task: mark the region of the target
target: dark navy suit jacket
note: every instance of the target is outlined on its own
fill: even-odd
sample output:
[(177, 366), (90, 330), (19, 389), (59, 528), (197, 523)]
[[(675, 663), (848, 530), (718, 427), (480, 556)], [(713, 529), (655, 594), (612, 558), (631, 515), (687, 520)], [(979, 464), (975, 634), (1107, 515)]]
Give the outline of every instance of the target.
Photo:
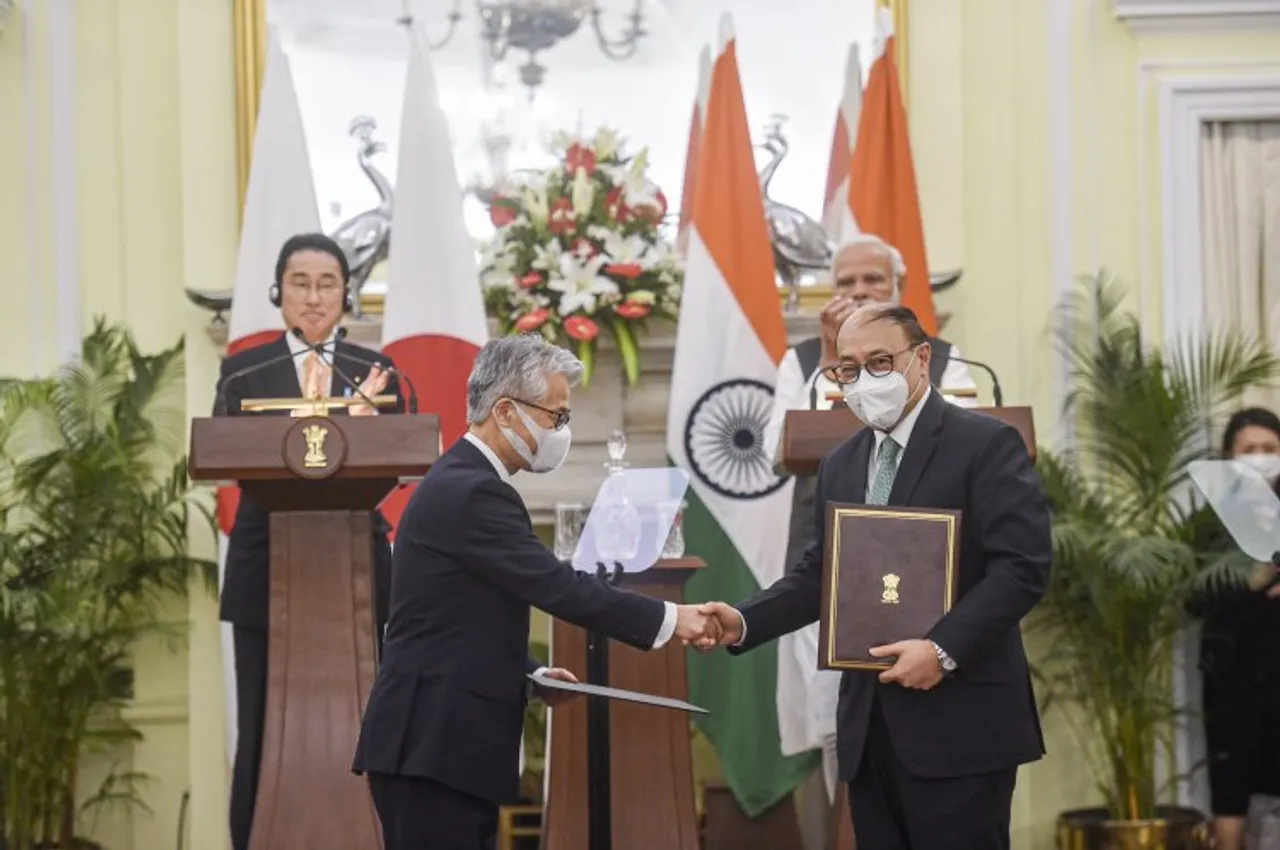
[[(913, 775), (934, 779), (991, 773), (1040, 758), (1045, 750), (1019, 625), (1046, 591), (1050, 575), (1051, 546), (1048, 504), (1017, 430), (990, 416), (962, 409), (933, 392), (926, 398), (900, 462), (888, 504), (962, 511), (958, 596), (952, 608), (927, 635), (956, 660), (959, 668), (928, 692), (879, 683), (877, 671), (848, 671), (842, 676), (837, 718), (839, 777), (850, 781), (858, 768), (866, 740), (872, 697), (878, 696), (897, 756)], [(819, 620), (827, 502), (864, 503), (874, 431), (865, 428), (823, 458), (818, 474), (814, 539), (795, 570), (740, 607), (747, 630), (743, 643), (729, 652), (743, 652)]]
[(479, 448), (464, 438), (455, 443), (419, 483), (398, 525), (392, 572), (391, 611), (380, 668), (367, 705), (353, 766), (353, 772), (428, 778), (470, 795), (501, 803), (517, 799), (519, 749), (527, 691), (527, 675), (536, 663), (528, 658), (531, 605), (562, 620), (597, 631), (640, 649), (652, 648), (664, 622), (667, 607), (660, 600), (608, 586), (556, 559), (536, 535), (522, 499)]

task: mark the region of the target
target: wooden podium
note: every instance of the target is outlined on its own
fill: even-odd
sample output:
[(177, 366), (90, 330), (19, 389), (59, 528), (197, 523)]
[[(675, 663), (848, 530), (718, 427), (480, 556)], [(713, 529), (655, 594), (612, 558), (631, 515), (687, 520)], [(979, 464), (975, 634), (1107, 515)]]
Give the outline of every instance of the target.
[[(692, 757), (690, 718), (685, 712), (612, 701), (609, 714), (612, 850), (699, 850)], [(542, 850), (587, 850), (589, 842), (587, 732), (588, 700), (580, 699), (549, 711), (549, 751), (546, 763), (547, 781)], [(675, 639), (661, 650), (644, 651), (610, 641), (608, 666), (609, 686), (680, 699), (687, 699), (686, 650)], [(662, 560), (644, 572), (624, 575), (619, 586), (678, 604), (683, 602), (683, 586), (694, 570), (707, 566), (700, 558)], [(551, 663), (582, 675), (587, 666), (586, 631), (556, 619), (552, 622)]]
[(350, 772), (363, 712), (376, 670), (373, 600), (371, 512), (402, 478), (425, 474), (441, 451), (438, 420), (434, 414), (361, 417), (236, 416), (193, 419), (188, 471), (193, 480), (235, 481), (271, 514), (270, 618), (267, 695), (260, 780), (250, 844), (252, 850), (381, 850), (381, 834), (366, 782)]
[[(865, 426), (842, 404), (829, 410), (794, 410), (787, 412), (784, 420), (779, 457), (782, 469), (792, 475), (815, 475), (820, 462), (825, 455), (856, 433)], [(1032, 409), (1026, 406), (978, 407), (972, 411), (995, 417), (1015, 427), (1022, 436), (1033, 461), (1035, 457), (1035, 436)]]
[[(784, 421), (779, 458), (782, 469), (792, 475), (814, 475), (823, 457), (865, 426), (842, 404), (827, 410), (795, 410), (787, 412)], [(828, 850), (855, 850), (856, 843), (852, 833), (847, 788), (842, 782), (836, 797), (829, 829)], [(1022, 437), (1033, 462), (1036, 456), (1034, 422), (1031, 408), (1026, 406), (976, 407), (973, 411), (992, 416), (1015, 427)]]

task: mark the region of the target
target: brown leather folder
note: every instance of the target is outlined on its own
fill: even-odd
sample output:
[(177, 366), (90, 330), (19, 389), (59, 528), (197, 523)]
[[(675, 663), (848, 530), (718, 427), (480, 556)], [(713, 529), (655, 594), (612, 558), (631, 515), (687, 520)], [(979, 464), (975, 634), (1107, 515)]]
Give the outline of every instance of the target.
[(875, 659), (868, 653), (871, 647), (909, 639), (922, 639), (952, 607), (957, 589), (960, 548), (961, 513), (956, 511), (906, 507), (832, 503), (827, 504), (827, 513), (820, 625), (819, 668), (843, 670), (882, 670), (891, 667), (894, 659)]

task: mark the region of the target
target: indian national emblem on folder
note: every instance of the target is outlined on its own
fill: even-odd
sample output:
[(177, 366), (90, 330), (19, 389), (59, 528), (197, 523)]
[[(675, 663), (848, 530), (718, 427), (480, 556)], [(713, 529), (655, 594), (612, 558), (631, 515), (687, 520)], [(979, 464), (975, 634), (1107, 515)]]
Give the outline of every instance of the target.
[(875, 659), (868, 653), (871, 647), (909, 639), (923, 639), (951, 608), (957, 592), (961, 521), (960, 511), (892, 506), (828, 503), (822, 586), (819, 668), (843, 670), (883, 670), (891, 667), (894, 659)]

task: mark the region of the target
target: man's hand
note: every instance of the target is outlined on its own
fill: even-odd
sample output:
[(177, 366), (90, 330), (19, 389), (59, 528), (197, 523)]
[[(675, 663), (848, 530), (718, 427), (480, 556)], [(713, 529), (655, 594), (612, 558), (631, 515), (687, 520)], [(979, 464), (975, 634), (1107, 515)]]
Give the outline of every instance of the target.
[(680, 638), (683, 644), (687, 646), (693, 644), (700, 647), (709, 642), (709, 646), (715, 646), (720, 638), (721, 631), (719, 623), (713, 618), (702, 612), (700, 606), (692, 605), (678, 605), (675, 636)]
[[(361, 392), (365, 395), (371, 397), (378, 395), (385, 389), (390, 374), (382, 370), (378, 365), (373, 365), (364, 380), (356, 380)], [(362, 403), (349, 408), (349, 415), (358, 416), (369, 416), (379, 414), (376, 409), (367, 404)]]
[(822, 350), (822, 359), (824, 364), (829, 364), (837, 360), (836, 347), (836, 339), (840, 326), (844, 321), (858, 306), (857, 302), (840, 295), (835, 295), (826, 305), (820, 313), (820, 319)]
[(884, 683), (895, 683), (907, 689), (929, 690), (936, 686), (941, 680), (943, 676), (937, 653), (932, 642), (928, 640), (906, 640), (887, 645), (874, 647), (869, 650), (870, 655), (876, 658), (896, 658), (895, 664), (891, 668), (881, 673), (879, 680)]
[[(564, 704), (581, 695), (575, 692), (539, 687), (535, 685), (534, 689), (537, 696), (548, 706), (555, 706)], [(571, 671), (561, 668), (549, 668), (541, 672), (542, 677), (573, 683), (578, 683), (578, 679)]]
[(733, 646), (743, 639), (743, 619), (740, 613), (734, 608), (722, 602), (709, 602), (698, 606), (698, 610), (716, 624), (719, 635), (718, 639), (705, 638), (694, 643), (697, 649), (705, 652), (720, 646)]

